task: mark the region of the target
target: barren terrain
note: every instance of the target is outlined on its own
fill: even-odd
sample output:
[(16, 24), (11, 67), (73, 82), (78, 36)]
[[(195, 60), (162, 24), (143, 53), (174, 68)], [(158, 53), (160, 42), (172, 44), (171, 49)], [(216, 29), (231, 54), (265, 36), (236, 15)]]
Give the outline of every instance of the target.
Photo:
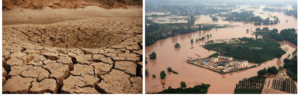
[[(104, 14), (92, 16), (86, 15), (88, 12), (81, 12), (86, 14), (77, 19), (70, 17), (75, 13), (67, 11), (63, 14), (57, 10), (58, 15), (67, 20), (60, 20), (47, 23), (35, 23), (41, 21), (47, 22), (50, 17), (46, 14), (42, 14), (43, 10), (40, 11), (41, 15), (38, 14), (39, 11), (26, 9), (27, 14), (22, 12), (24, 16), (30, 15), (30, 18), (26, 17), (17, 17), (22, 20), (15, 21), (9, 25), (3, 25), (2, 42), (2, 93), (39, 93), (44, 94), (49, 93), (53, 94), (60, 93), (73, 93), (88, 94), (111, 93), (121, 94), (126, 93), (136, 93), (141, 94), (143, 90), (142, 83), (142, 57), (143, 59), (142, 22), (142, 9), (133, 8), (135, 9), (114, 9), (120, 11), (110, 15), (104, 16)], [(19, 15), (18, 11), (11, 10), (3, 12), (3, 23), (13, 20), (9, 18)], [(118, 15), (127, 14), (123, 12), (133, 13), (132, 15), (123, 17)], [(103, 10), (102, 13), (112, 13), (112, 11)], [(32, 14), (29, 12), (36, 12), (36, 14)], [(54, 11), (59, 9), (49, 9)]]

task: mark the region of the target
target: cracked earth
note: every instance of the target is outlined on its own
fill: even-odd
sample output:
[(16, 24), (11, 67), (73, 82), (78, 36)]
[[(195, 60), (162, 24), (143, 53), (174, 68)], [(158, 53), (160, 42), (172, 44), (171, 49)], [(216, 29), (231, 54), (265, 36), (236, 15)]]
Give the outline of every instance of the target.
[(56, 94), (60, 93), (83, 94), (97, 94), (106, 93), (119, 94), (128, 93), (141, 94), (143, 90), (142, 82), (142, 60), (143, 56), (142, 25), (142, 18), (134, 18), (129, 17), (125, 18), (119, 17), (103, 17), (99, 18), (84, 19), (48, 24), (31, 24), (9, 25), (3, 25), (2, 42), (2, 93), (23, 93)]

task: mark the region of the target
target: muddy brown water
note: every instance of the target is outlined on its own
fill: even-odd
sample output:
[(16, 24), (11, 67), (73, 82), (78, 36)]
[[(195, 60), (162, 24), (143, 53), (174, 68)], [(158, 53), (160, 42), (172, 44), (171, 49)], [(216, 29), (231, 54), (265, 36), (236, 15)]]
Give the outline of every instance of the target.
[[(209, 40), (224, 39), (236, 38), (245, 37), (256, 37), (252, 34), (258, 26), (259, 28), (268, 27), (270, 29), (277, 28), (280, 32), (282, 29), (293, 28), (297, 29), (297, 19), (291, 16), (287, 16), (282, 12), (272, 12), (262, 11), (263, 6), (259, 7), (261, 8), (255, 10), (255, 12), (262, 12), (266, 14), (276, 15), (282, 21), (276, 25), (266, 25), (256, 26), (252, 23), (222, 21), (219, 22), (221, 23), (210, 21), (215, 24), (219, 24), (240, 25), (232, 28), (225, 28), (215, 29), (204, 31), (195, 32), (169, 38), (157, 41), (155, 44), (146, 47), (145, 54), (149, 58), (149, 53), (156, 52), (157, 58), (153, 60), (148, 59), (148, 63), (146, 64), (146, 68), (149, 72), (149, 76), (145, 78), (146, 89), (146, 93), (153, 92), (158, 92), (169, 87), (176, 88), (180, 87), (180, 82), (185, 81), (188, 87), (192, 87), (199, 84), (204, 83), (212, 85), (208, 90), (208, 94), (230, 94), (234, 93), (235, 86), (238, 82), (244, 78), (248, 78), (257, 75), (257, 71), (270, 66), (277, 66), (275, 67), (283, 66), (283, 60), (298, 47), (287, 41), (283, 41), (279, 42), (282, 49), (287, 52), (280, 58), (275, 58), (263, 63), (257, 67), (245, 70), (222, 75), (218, 73), (211, 71), (207, 69), (188, 64), (184, 61), (190, 57), (197, 57), (198, 54), (203, 58), (207, 57), (216, 52), (214, 51), (207, 50), (199, 45), (202, 45)], [(180, 74), (175, 74), (167, 72), (166, 79), (162, 80), (160, 79), (159, 75), (162, 70), (167, 71), (168, 66)], [(191, 39), (200, 38), (208, 34), (212, 34), (213, 36), (208, 38), (203, 41), (191, 43)], [(179, 43), (182, 47), (175, 49), (174, 47), (175, 43)], [(252, 28), (252, 33), (250, 30), (247, 34), (246, 29), (249, 29)], [(153, 73), (158, 77), (152, 78)], [(198, 19), (195, 23), (201, 23)], [(165, 83), (164, 88), (163, 87), (162, 82)], [(191, 47), (195, 47), (192, 50)], [(288, 22), (285, 21), (288, 20)]]

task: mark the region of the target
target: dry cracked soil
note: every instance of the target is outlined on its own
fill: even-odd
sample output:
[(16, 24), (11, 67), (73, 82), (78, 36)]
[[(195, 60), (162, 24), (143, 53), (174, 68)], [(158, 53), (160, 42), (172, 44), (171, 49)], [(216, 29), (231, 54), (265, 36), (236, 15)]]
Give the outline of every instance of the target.
[(3, 25), (2, 42), (2, 93), (22, 93), (26, 94), (30, 93), (49, 94), (47, 93), (56, 94), (62, 93), (81, 94), (101, 94), (105, 93), (114, 94), (141, 94), (143, 90), (142, 82), (142, 69), (143, 47), (142, 24), (142, 17), (95, 17), (93, 18), (82, 19), (48, 24), (29, 24)]

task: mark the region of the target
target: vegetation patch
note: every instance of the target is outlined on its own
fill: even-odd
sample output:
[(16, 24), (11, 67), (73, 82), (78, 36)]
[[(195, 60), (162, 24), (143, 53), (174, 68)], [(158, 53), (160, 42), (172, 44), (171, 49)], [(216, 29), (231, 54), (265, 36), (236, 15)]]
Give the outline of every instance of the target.
[(238, 82), (240, 83), (236, 84), (236, 87), (234, 91), (234, 94), (261, 94), (262, 90), (264, 86), (266, 77), (256, 76), (250, 78), (246, 78)]
[(208, 90), (208, 89), (210, 86), (210, 84), (203, 84), (202, 82), (202, 85), (197, 85), (191, 88), (173, 88), (169, 87), (168, 89), (161, 91), (163, 92), (151, 93), (154, 94), (206, 94)]
[(284, 29), (279, 32), (281, 33), (278, 33), (278, 31), (275, 27), (273, 30), (269, 30), (266, 26), (265, 29), (264, 27), (261, 31), (258, 27), (256, 30), (255, 34), (257, 34), (262, 35), (264, 39), (274, 39), (278, 41), (281, 41), (286, 40), (292, 43), (297, 46), (297, 34), (295, 29), (294, 28), (290, 29)]
[(177, 42), (174, 47), (177, 48), (181, 47), (180, 46), (179, 42), (178, 44)]
[[(239, 38), (240, 42), (232, 44), (220, 43), (211, 44), (207, 44), (203, 46), (205, 49), (210, 50), (216, 51), (224, 55), (232, 57), (236, 59), (244, 59), (254, 63), (262, 63), (266, 61), (270, 60), (274, 58), (278, 58), (282, 56), (285, 52), (280, 48), (280, 44), (273, 40), (269, 39), (261, 39), (255, 40), (251, 38), (247, 38), (245, 37), (243, 38)], [(259, 47), (263, 49), (249, 49), (252, 47)]]
[(291, 80), (297, 81), (297, 56), (295, 56), (295, 57), (291, 59), (286, 59), (288, 58), (284, 59), (284, 66), (282, 66), (288, 70), (286, 72), (289, 77), (293, 79)]
[(156, 59), (156, 53), (154, 52), (152, 52), (149, 56), (150, 59)]
[(173, 68), (169, 67), (167, 69), (168, 72), (171, 72), (175, 74), (177, 74), (179, 73), (173, 70), (171, 69)]
[(220, 55), (217, 53), (215, 53), (211, 55), (207, 58), (217, 57)]

